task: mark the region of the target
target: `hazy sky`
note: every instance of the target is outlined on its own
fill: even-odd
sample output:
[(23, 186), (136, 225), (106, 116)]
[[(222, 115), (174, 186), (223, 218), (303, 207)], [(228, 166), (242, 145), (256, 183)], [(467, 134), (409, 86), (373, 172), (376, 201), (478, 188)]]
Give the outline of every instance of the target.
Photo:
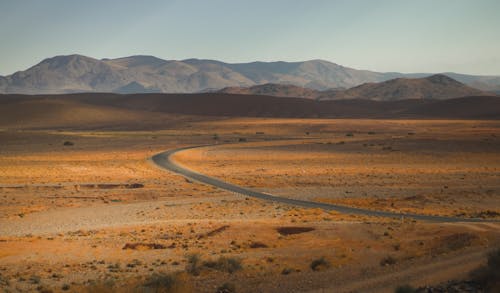
[(4, 75), (25, 69), (47, 57), (76, 53), (97, 58), (110, 58), (134, 55), (152, 55), (165, 59), (180, 59), (193, 58), (216, 59), (229, 62), (267, 61), (278, 60), (291, 61), (323, 59), (354, 68), (381, 71), (420, 72), (442, 72), (451, 71), (463, 73), (500, 75), (500, 0), (324, 0), (142, 0), (112, 0), (0, 0), (0, 74)]

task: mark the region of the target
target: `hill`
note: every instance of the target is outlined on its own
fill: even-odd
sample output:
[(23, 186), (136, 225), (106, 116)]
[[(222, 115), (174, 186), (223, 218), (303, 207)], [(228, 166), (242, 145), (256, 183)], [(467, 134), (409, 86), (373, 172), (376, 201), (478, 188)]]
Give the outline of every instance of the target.
[[(380, 82), (403, 77), (424, 77), (430, 74), (416, 74), (384, 73), (354, 69), (323, 60), (313, 60), (301, 62), (257, 62), (232, 64), (214, 60), (189, 59), (180, 61), (174, 60), (165, 60), (151, 56), (135, 56), (113, 59), (99, 59), (78, 55), (69, 55), (48, 58), (28, 69), (8, 76), (0, 76), (0, 93), (43, 94), (56, 94), (80, 92), (114, 92), (118, 93), (149, 92), (176, 93), (193, 93), (230, 87), (249, 87), (266, 84), (292, 85), (317, 90), (325, 90), (333, 88), (349, 88), (366, 83)], [(500, 76), (475, 76), (450, 73), (448, 75), (466, 84), (491, 91), (500, 90)]]
[(443, 101), (422, 99), (391, 101), (378, 101), (353, 99), (321, 101), (299, 98), (276, 97), (257, 95), (240, 95), (215, 93), (195, 94), (142, 94), (122, 95), (107, 93), (89, 93), (85, 94), (27, 96), (23, 95), (0, 95), (0, 128), (6, 129), (27, 128), (71, 128), (84, 129), (88, 128), (137, 129), (148, 129), (163, 128), (170, 123), (179, 123), (188, 115), (192, 121), (194, 116), (229, 117), (276, 117), (299, 118), (362, 118), (461, 119), (500, 119), (500, 97), (487, 96), (458, 98)]
[(482, 96), (495, 95), (493, 93), (482, 91), (465, 85), (455, 80), (444, 75), (433, 75), (433, 76), (422, 78), (398, 78), (383, 82), (377, 83), (369, 83), (345, 90), (343, 89), (333, 89), (324, 91), (320, 91), (291, 85), (269, 84), (253, 86), (248, 88), (236, 87), (225, 88), (217, 92), (224, 93), (254, 95), (265, 95), (281, 97), (294, 97), (323, 100), (362, 99), (383, 101), (394, 100), (417, 99), (447, 99), (468, 96)]
[(311, 89), (292, 85), (280, 84), (275, 84), (267, 83), (269, 84), (258, 85), (246, 88), (242, 87), (228, 87), (218, 91), (216, 91), (220, 93), (233, 94), (256, 95), (265, 95), (279, 97), (291, 97), (312, 99), (316, 99), (321, 93), (321, 91)]
[(342, 91), (328, 91), (321, 93), (317, 98), (321, 100), (338, 99), (366, 99), (382, 101), (393, 100), (416, 99), (448, 99), (469, 96), (493, 95), (495, 94), (482, 91), (465, 85), (445, 75), (439, 74), (423, 78), (398, 78), (383, 82), (377, 83), (368, 83)]

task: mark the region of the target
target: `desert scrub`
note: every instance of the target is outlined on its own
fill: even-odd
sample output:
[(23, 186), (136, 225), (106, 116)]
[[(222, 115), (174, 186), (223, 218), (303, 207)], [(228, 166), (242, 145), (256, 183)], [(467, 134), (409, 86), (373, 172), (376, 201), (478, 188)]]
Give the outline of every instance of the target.
[(288, 275), (293, 272), (293, 269), (289, 268), (284, 268), (281, 272), (282, 275)]
[(183, 292), (184, 285), (182, 281), (177, 274), (154, 274), (146, 280), (144, 284), (140, 285), (137, 289), (148, 292)]
[(186, 272), (195, 276), (198, 276), (200, 273), (200, 256), (197, 254), (192, 254), (187, 256), (187, 261)]
[(384, 257), (380, 262), (380, 265), (383, 266), (393, 265), (396, 264), (397, 260), (392, 256), (388, 256)]
[(223, 285), (217, 288), (216, 293), (234, 293), (236, 292), (235, 285), (231, 283), (224, 283)]
[(241, 260), (231, 257), (220, 257), (215, 261), (205, 261), (203, 264), (205, 267), (232, 274), (233, 273), (237, 271), (242, 269)]

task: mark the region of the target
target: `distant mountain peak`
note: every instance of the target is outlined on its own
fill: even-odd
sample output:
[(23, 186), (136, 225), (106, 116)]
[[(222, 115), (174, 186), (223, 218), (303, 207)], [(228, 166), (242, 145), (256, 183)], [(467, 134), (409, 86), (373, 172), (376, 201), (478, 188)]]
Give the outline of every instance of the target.
[(103, 60), (105, 62), (111, 64), (118, 65), (130, 68), (131, 67), (149, 66), (158, 67), (168, 63), (168, 61), (158, 58), (154, 56), (146, 55), (135, 55), (131, 56), (119, 58)]
[(433, 83), (438, 84), (446, 85), (451, 84), (463, 84), (456, 80), (444, 74), (435, 74), (425, 78), (427, 80)]
[(69, 62), (78, 60), (87, 61), (100, 61), (98, 60), (93, 58), (78, 54), (73, 54), (69, 55), (57, 55), (53, 57), (47, 58), (40, 62), (40, 63), (53, 62)]

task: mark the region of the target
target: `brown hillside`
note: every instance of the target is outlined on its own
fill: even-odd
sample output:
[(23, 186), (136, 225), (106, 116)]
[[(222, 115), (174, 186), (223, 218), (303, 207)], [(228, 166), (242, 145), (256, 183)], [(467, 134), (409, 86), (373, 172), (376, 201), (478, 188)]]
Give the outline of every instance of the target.
[(377, 83), (368, 83), (343, 91), (324, 92), (319, 98), (321, 100), (358, 99), (368, 99), (382, 101), (387, 101), (407, 99), (448, 99), (469, 96), (494, 95), (489, 93), (467, 86), (445, 75), (438, 74), (429, 77), (412, 79), (404, 78), (398, 78), (383, 82)]
[(431, 118), (500, 119), (500, 97), (492, 97), (488, 96), (459, 98), (444, 101), (420, 99), (382, 102), (378, 101), (352, 99), (348, 100), (319, 101), (297, 98), (283, 98), (255, 95), (235, 95), (211, 93), (207, 94), (145, 94), (127, 95), (105, 94), (82, 94), (47, 96), (0, 95), (0, 128), (6, 129), (23, 127), (32, 128), (58, 127), (65, 128), (95, 128), (132, 129), (157, 128), (181, 122), (185, 116), (249, 117), (325, 118), (414, 118), (418, 119)]
[(277, 84), (269, 84), (258, 85), (250, 87), (228, 87), (218, 91), (219, 93), (234, 94), (257, 95), (264, 95), (280, 97), (291, 97), (312, 99), (316, 99), (320, 94), (320, 92), (309, 88), (306, 88), (293, 85)]

